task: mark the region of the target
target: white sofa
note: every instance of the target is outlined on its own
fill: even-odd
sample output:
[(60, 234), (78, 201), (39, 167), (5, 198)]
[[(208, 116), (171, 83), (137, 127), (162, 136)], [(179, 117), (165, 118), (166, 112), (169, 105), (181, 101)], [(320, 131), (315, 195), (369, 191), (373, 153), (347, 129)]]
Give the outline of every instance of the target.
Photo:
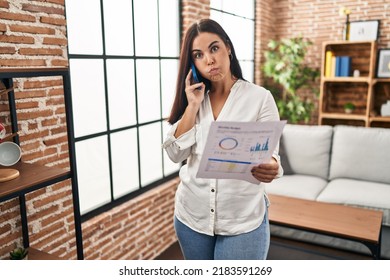
[[(285, 171), (284, 176), (266, 185), (267, 193), (325, 202), (355, 206), (383, 211), (383, 221), (381, 255), (385, 259), (390, 259), (390, 129), (382, 128), (370, 128), (350, 126), (319, 126), (287, 124), (283, 132), (280, 145), (280, 153), (282, 165)], [(308, 241), (360, 252), (369, 253), (368, 249), (359, 243), (276, 226), (271, 226), (271, 234), (295, 239)]]

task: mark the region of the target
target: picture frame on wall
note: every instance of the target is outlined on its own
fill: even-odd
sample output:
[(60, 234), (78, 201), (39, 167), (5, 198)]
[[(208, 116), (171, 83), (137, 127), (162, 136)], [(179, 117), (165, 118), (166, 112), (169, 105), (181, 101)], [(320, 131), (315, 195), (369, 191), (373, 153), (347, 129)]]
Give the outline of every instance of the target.
[(389, 78), (390, 76), (390, 49), (380, 49), (378, 50), (377, 69), (377, 77), (380, 78)]
[(370, 20), (366, 21), (353, 21), (349, 23), (349, 41), (375, 41), (378, 39), (379, 33), (379, 29), (380, 21), (378, 20)]

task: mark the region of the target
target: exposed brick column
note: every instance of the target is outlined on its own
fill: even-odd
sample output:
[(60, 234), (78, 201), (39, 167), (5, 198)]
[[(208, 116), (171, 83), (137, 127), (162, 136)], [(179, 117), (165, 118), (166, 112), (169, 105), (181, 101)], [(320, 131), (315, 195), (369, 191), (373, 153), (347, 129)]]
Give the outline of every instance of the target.
[[(0, 0), (0, 67), (68, 67), (65, 11), (64, 0), (37, 1), (21, 0)], [(14, 81), (20, 140), (23, 161), (64, 168), (69, 166), (66, 124), (62, 81), (60, 77), (43, 77), (45, 78), (18, 79)], [(70, 181), (69, 180), (35, 191), (26, 195), (29, 225), (30, 243), (33, 247), (49, 253), (69, 259), (76, 259), (76, 253), (72, 199)], [(0, 259), (5, 259), (16, 244), (21, 244), (21, 233), (19, 204), (17, 198), (0, 203)], [(9, 128), (8, 100), (6, 95), (2, 95), (0, 99), (0, 120)]]
[(273, 15), (273, 0), (263, 0), (261, 1), (257, 1), (256, 5), (255, 18), (256, 19), (255, 26), (255, 83), (261, 85), (263, 82), (263, 78), (261, 72), (261, 67), (264, 60), (264, 51), (267, 50), (267, 45), (270, 39), (274, 39), (277, 35), (274, 28), (275, 24), (275, 18)]
[(0, 67), (41, 67), (64, 66), (68, 65), (66, 48), (67, 44), (64, 0), (40, 1), (34, 1), (34, 4), (27, 0), (20, 0), (10, 1), (0, 0)]
[(205, 18), (209, 18), (210, 16), (210, 0), (183, 0), (182, 3), (182, 11), (183, 27), (182, 25), (183, 31), (183, 35), (185, 32), (192, 23), (200, 19)]

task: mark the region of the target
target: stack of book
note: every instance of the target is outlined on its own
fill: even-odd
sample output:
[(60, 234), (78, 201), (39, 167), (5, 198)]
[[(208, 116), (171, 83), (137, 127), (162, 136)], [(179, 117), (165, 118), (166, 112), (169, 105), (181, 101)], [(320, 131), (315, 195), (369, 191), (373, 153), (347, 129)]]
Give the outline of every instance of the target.
[(346, 77), (351, 76), (351, 60), (352, 60), (350, 56), (335, 56), (333, 52), (331, 51), (326, 51), (325, 64), (325, 77)]

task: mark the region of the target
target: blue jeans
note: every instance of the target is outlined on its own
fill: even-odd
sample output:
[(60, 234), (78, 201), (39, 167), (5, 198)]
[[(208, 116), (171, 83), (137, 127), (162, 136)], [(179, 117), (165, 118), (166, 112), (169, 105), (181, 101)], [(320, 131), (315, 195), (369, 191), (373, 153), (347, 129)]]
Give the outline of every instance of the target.
[(232, 236), (218, 235), (211, 236), (197, 232), (186, 226), (175, 217), (174, 220), (174, 224), (176, 232), (183, 255), (185, 260), (265, 260), (268, 253), (270, 242), (270, 233), (267, 209), (265, 215), (263, 222), (258, 228), (250, 232)]

